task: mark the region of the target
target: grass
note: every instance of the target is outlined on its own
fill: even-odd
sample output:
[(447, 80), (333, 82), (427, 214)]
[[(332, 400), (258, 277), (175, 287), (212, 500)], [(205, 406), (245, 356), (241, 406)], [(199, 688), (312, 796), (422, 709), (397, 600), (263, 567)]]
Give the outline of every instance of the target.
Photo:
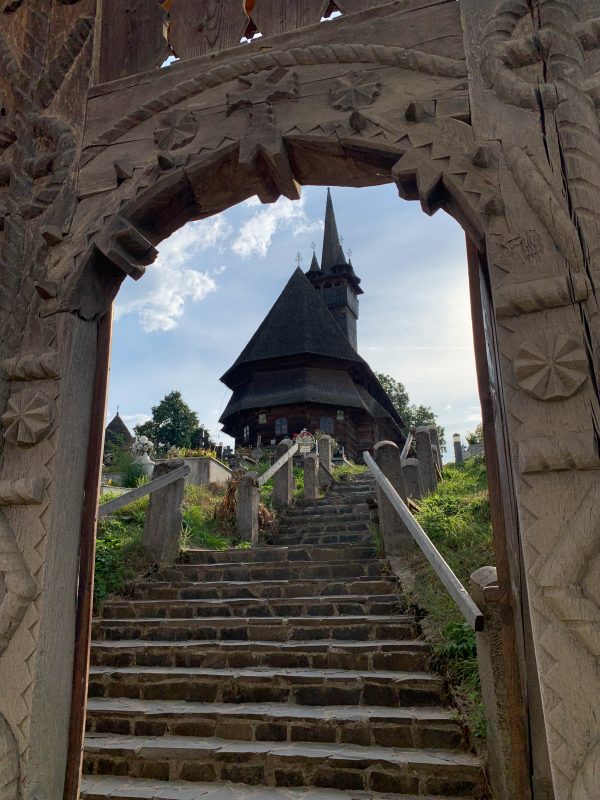
[(360, 475), (368, 472), (368, 468), (364, 465), (346, 463), (341, 465), (333, 467), (332, 472), (333, 475), (336, 480), (345, 480), (351, 477)]
[[(110, 596), (127, 594), (131, 583), (149, 576), (155, 568), (151, 559), (144, 550), (142, 539), (145, 515), (149, 500), (146, 496), (118, 510), (111, 517), (99, 520), (96, 545), (94, 596), (95, 608)], [(216, 519), (215, 513), (225, 494), (225, 489), (214, 484), (203, 486), (186, 486), (183, 505), (183, 520), (180, 546), (183, 551), (191, 547), (222, 550), (234, 547), (248, 547), (249, 543), (241, 542)], [(100, 498), (100, 503), (104, 504), (119, 495), (115, 493), (107, 493)]]
[[(494, 564), (490, 512), (484, 458), (469, 458), (461, 465), (450, 465), (444, 468), (444, 478), (435, 492), (422, 500), (416, 518), (463, 584), (468, 587), (469, 577), (478, 567)], [(477, 738), (484, 738), (486, 734), (477, 663), (475, 634), (466, 623), (446, 590), (419, 553), (409, 559), (408, 565), (414, 579), (407, 590), (410, 599), (427, 618), (427, 628), (434, 647), (433, 666), (448, 678), (473, 734)]]

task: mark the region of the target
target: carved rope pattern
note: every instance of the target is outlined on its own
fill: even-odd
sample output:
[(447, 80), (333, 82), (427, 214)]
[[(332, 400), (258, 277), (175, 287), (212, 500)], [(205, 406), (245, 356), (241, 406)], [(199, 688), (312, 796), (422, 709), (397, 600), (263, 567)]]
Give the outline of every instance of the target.
[(90, 146), (100, 148), (96, 155), (117, 139), (146, 120), (193, 96), (241, 77), (276, 67), (306, 66), (324, 64), (343, 64), (372, 63), (447, 77), (462, 78), (467, 77), (466, 64), (461, 61), (398, 47), (375, 45), (349, 44), (345, 45), (315, 46), (279, 52), (259, 54), (235, 63), (221, 65), (168, 88), (140, 107), (126, 116), (98, 137)]
[(0, 606), (0, 654), (5, 650), (24, 616), (27, 609), (37, 593), (37, 587), (36, 583), (29, 573), (18, 546), (15, 535), (4, 513), (0, 509), (0, 569), (3, 576), (6, 592)]

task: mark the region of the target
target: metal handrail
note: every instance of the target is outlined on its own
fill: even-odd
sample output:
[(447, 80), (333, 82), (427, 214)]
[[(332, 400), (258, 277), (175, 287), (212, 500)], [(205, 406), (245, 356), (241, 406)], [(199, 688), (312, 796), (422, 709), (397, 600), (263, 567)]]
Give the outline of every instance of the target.
[(379, 486), (424, 554), (438, 577), (446, 588), (467, 622), (473, 630), (478, 631), (484, 630), (484, 616), (469, 594), (440, 553), (411, 513), (388, 479), (375, 462), (371, 455), (366, 450), (363, 454), (364, 460)]
[(101, 519), (123, 507), (128, 505), (133, 502), (164, 487), (177, 480), (186, 476), (190, 473), (190, 468), (187, 464), (182, 466), (174, 470), (128, 492), (98, 507), (98, 518)]
[(257, 483), (259, 488), (267, 481), (288, 461), (293, 457), (298, 450), (299, 446), (299, 443), (294, 443), (275, 463), (258, 478)]

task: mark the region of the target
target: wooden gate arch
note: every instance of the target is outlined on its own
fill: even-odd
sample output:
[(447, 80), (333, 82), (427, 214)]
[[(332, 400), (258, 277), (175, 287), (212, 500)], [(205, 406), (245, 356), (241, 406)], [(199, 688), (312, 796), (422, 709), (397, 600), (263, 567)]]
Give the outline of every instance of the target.
[[(206, 33), (183, 23), (195, 6), (187, 0), (170, 0), (170, 41), (182, 60), (159, 72), (154, 66), (165, 56), (164, 13), (154, 0), (131, 0), (115, 9), (110, 2), (26, 0), (4, 4), (0, 34), (2, 113), (0, 120), (0, 304), (1, 408), (5, 438), (0, 464), (0, 672), (0, 781), (28, 800), (53, 800), (63, 792), (72, 693), (86, 684), (81, 661), (72, 662), (81, 610), (89, 598), (78, 555), (93, 522), (107, 370), (107, 318), (121, 282), (128, 276), (138, 280), (156, 257), (159, 242), (187, 221), (215, 214), (255, 194), (264, 202), (298, 197), (301, 184), (364, 186), (394, 181), (402, 198), (418, 200), (427, 214), (443, 208), (461, 224), (478, 255), (489, 296), (484, 315), (493, 332), (496, 400), (484, 403), (484, 418), (504, 434), (509, 491), (496, 508), (509, 534), (497, 547), (502, 579), (499, 599), (517, 620), (515, 700), (539, 685), (551, 772), (546, 776), (534, 751), (531, 768), (534, 797), (587, 800), (597, 787), (600, 744), (596, 707), (600, 645), (599, 546), (599, 332), (596, 293), (599, 278), (600, 130), (596, 108), (600, 5), (597, 0), (501, 0), (497, 3), (477, 0), (338, 0), (341, 18), (318, 24), (322, 3), (309, 0), (281, 15), (270, 0), (257, 0), (249, 12), (264, 38), (234, 48), (249, 21), (238, 5), (201, 3)], [(530, 627), (536, 675), (527, 674), (520, 620), (525, 595), (525, 631)], [(508, 524), (514, 506), (519, 524)]]

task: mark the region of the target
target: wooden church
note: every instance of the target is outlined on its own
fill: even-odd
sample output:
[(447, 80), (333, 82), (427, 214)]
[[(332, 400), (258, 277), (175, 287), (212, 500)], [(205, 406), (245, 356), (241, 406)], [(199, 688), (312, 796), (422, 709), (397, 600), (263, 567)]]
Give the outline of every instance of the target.
[(235, 438), (236, 447), (254, 445), (259, 438), (265, 446), (292, 437), (304, 429), (331, 434), (350, 459), (360, 459), (364, 450), (371, 450), (377, 441), (388, 439), (402, 447), (404, 423), (368, 364), (357, 352), (357, 322), (359, 310), (360, 280), (344, 254), (338, 233), (331, 195), (328, 189), (322, 254), (320, 266), (314, 253), (308, 273), (297, 268), (268, 314), (235, 362), (220, 379), (234, 392), (220, 419), (224, 432)]

